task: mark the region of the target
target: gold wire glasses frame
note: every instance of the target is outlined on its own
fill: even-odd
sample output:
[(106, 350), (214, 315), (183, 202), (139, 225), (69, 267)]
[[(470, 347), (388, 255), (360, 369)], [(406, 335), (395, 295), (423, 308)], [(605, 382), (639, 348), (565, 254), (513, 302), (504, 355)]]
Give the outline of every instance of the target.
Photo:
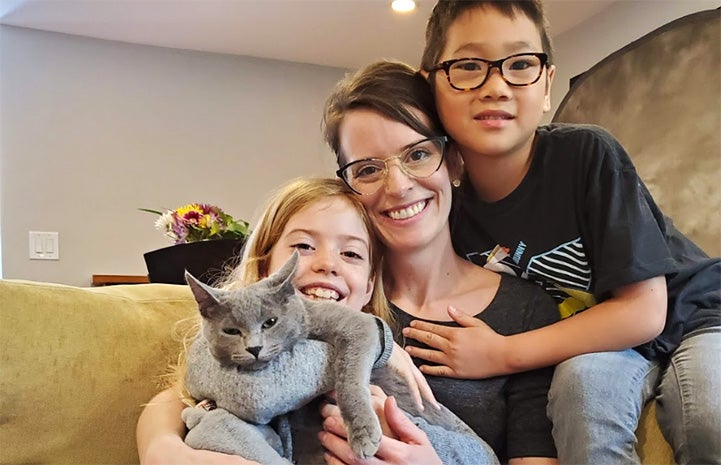
[(398, 160), (398, 166), (406, 175), (412, 178), (427, 178), (434, 174), (440, 167), (444, 159), (447, 137), (439, 136), (421, 140), (408, 146), (398, 155), (384, 159), (368, 158), (358, 160), (348, 163), (336, 171), (336, 175), (341, 178), (352, 191), (360, 195), (371, 195), (377, 192), (384, 183), (388, 173), (389, 163), (393, 160)]
[(492, 68), (497, 68), (505, 82), (513, 86), (528, 86), (538, 81), (548, 61), (548, 56), (544, 53), (519, 53), (495, 61), (478, 58), (462, 58), (449, 60), (439, 63), (431, 68), (430, 72), (443, 70), (451, 87), (457, 90), (468, 91), (481, 87), (487, 80)]

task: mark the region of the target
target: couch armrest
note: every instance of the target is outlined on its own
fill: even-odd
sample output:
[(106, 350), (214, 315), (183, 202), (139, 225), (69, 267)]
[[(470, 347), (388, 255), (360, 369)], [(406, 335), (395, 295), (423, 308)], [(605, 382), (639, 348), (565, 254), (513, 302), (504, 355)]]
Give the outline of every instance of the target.
[(138, 462), (134, 430), (143, 405), (159, 390), (161, 375), (166, 374), (170, 363), (177, 360), (181, 339), (173, 334), (176, 321), (196, 315), (196, 305), (187, 286), (155, 284), (84, 288), (26, 281), (0, 280), (0, 393), (0, 463), (93, 464), (125, 464)]

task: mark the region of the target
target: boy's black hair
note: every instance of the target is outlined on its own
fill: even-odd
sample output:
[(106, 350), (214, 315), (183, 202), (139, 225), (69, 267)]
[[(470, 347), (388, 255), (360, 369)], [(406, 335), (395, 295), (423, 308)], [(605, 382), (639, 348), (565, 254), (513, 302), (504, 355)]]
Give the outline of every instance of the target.
[(532, 21), (538, 30), (541, 38), (543, 52), (548, 55), (548, 64), (553, 64), (553, 52), (549, 32), (549, 27), (543, 11), (543, 6), (540, 0), (478, 0), (474, 1), (466, 0), (439, 0), (435, 6), (428, 21), (426, 29), (425, 46), (421, 62), (421, 69), (427, 71), (437, 64), (446, 45), (448, 30), (454, 21), (463, 13), (475, 8), (493, 8), (509, 18), (514, 18), (518, 14), (524, 15)]

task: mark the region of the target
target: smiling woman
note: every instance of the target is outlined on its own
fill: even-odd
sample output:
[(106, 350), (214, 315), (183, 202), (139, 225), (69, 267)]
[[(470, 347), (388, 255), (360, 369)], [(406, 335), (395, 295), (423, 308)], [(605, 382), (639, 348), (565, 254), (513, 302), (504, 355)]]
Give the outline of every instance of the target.
[[(485, 365), (481, 344), (491, 328), (507, 335), (538, 328), (558, 320), (558, 311), (551, 298), (536, 286), (510, 277), (503, 277), (462, 258), (453, 251), (449, 222), (452, 199), (452, 186), (461, 172), (456, 150), (445, 150), (445, 140), (427, 81), (412, 68), (399, 62), (375, 62), (338, 83), (326, 104), (324, 115), (324, 135), (336, 154), (340, 174), (364, 205), (384, 247), (384, 286), (397, 326), (396, 338), (430, 377), (429, 382), (436, 396), (487, 441), (502, 463), (556, 464), (550, 421), (546, 416), (547, 396), (553, 370), (548, 368), (522, 374), (482, 379), (473, 371)], [(414, 160), (430, 161), (416, 169), (410, 169)], [(339, 446), (331, 452), (342, 457), (345, 449)], [(371, 179), (367, 185), (361, 182), (366, 175)]]

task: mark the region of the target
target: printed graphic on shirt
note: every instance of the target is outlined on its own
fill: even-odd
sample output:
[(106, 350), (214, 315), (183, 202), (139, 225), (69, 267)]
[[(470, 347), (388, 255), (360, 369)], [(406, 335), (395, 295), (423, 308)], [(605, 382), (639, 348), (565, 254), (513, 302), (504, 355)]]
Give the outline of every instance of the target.
[(589, 292), (592, 278), (592, 273), (580, 237), (543, 253), (531, 257), (523, 268), (522, 262), (526, 244), (521, 240), (512, 254), (510, 248), (497, 245), (490, 251), (471, 253), (467, 255), (467, 259), (488, 269), (498, 272), (506, 273), (532, 281), (539, 285), (557, 301), (561, 317), (565, 318), (588, 308), (596, 303), (594, 296)]

